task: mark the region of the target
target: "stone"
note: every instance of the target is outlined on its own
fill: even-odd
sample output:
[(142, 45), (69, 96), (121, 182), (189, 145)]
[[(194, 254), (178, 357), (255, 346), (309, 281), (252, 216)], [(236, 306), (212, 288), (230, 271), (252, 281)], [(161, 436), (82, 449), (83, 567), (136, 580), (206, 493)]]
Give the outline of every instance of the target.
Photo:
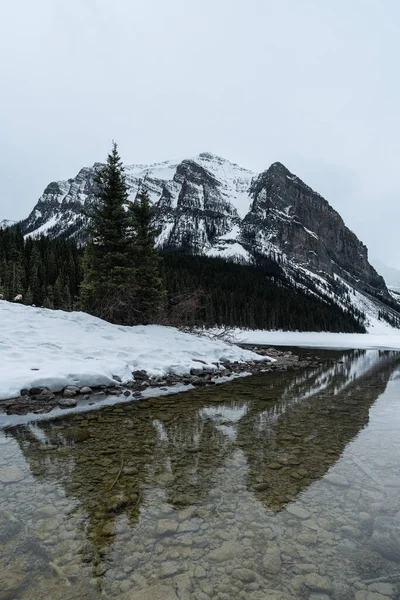
[(373, 532), (371, 538), (371, 546), (383, 556), (391, 560), (400, 561), (400, 516), (393, 517), (387, 516), (379, 516), (374, 519), (373, 528)]
[(77, 395), (78, 392), (73, 390), (67, 389), (66, 388), (63, 392), (63, 397), (66, 398), (72, 398)]
[(137, 590), (128, 592), (127, 594), (123, 596), (123, 600), (179, 600), (179, 598), (173, 587), (168, 586), (160, 584), (156, 584)]
[(277, 470), (282, 469), (282, 464), (276, 462), (272, 462), (267, 465), (269, 469)]
[(8, 484), (9, 483), (15, 483), (20, 481), (24, 478), (24, 474), (22, 470), (16, 466), (10, 467), (0, 467), (0, 482)]
[(245, 568), (239, 568), (234, 571), (234, 576), (238, 579), (244, 583), (249, 583), (253, 582), (257, 580), (257, 577), (255, 573), (249, 569)]
[(296, 504), (289, 504), (286, 508), (287, 512), (291, 515), (297, 518), (302, 519), (307, 519), (311, 516), (307, 510)]
[(328, 473), (323, 479), (323, 481), (339, 487), (349, 487), (349, 483), (342, 475), (335, 473)]
[(93, 390), (88, 386), (83, 386), (79, 391), (80, 394), (91, 394)]
[(358, 528), (351, 526), (342, 526), (340, 530), (342, 534), (348, 537), (352, 537), (357, 538), (361, 536), (361, 532)]
[(135, 370), (137, 371), (133, 371), (132, 375), (136, 381), (143, 381), (148, 380), (148, 375), (146, 371), (144, 370)]
[[(77, 400), (72, 397), (66, 397), (58, 399), (58, 406), (61, 408), (66, 408), (75, 407), (77, 404)], [(73, 394), (74, 397), (77, 394)]]
[(228, 560), (232, 558), (236, 553), (235, 548), (236, 544), (229, 541), (225, 541), (220, 546), (213, 550), (209, 554), (209, 559), (216, 562), (223, 562)]
[(203, 523), (203, 519), (192, 519), (190, 520), (184, 521), (179, 524), (179, 527), (178, 531), (179, 533), (188, 532), (194, 532), (198, 531)]
[(161, 577), (164, 578), (173, 576), (183, 572), (184, 569), (182, 564), (181, 563), (177, 563), (170, 561), (166, 561), (168, 562), (164, 562), (161, 566)]
[(279, 573), (282, 565), (281, 558), (281, 553), (278, 547), (274, 548), (267, 548), (265, 555), (263, 559), (263, 568), (265, 573), (269, 575), (275, 575)]
[(23, 528), (23, 524), (15, 518), (12, 514), (7, 511), (0, 509), (0, 543), (7, 542), (11, 539), (15, 537), (21, 530)]
[(302, 583), (309, 589), (313, 591), (320, 592), (328, 592), (331, 588), (330, 582), (327, 578), (320, 575), (316, 573), (309, 573), (303, 577)]
[[(38, 395), (43, 391), (48, 390), (48, 388), (44, 387), (32, 387), (29, 391), (29, 395), (34, 396)], [(26, 391), (25, 390), (21, 390), (21, 396), (26, 394), (22, 394), (22, 391)]]
[(391, 583), (381, 582), (377, 582), (368, 586), (368, 591), (371, 592), (376, 592), (385, 596), (390, 596), (388, 597), (392, 598), (394, 594), (394, 587)]
[(0, 600), (10, 600), (19, 597), (21, 591), (27, 582), (28, 577), (22, 565), (15, 564), (7, 565), (7, 568), (0, 571)]
[(376, 592), (367, 591), (363, 590), (360, 590), (356, 592), (355, 596), (355, 600), (388, 600), (388, 597)]
[(156, 531), (158, 535), (166, 535), (174, 533), (178, 530), (178, 523), (175, 521), (171, 519), (160, 519), (157, 523)]
[(34, 515), (39, 518), (44, 518), (51, 517), (57, 514), (58, 512), (57, 508), (55, 506), (51, 505), (45, 505), (47, 506), (40, 507), (35, 511)]

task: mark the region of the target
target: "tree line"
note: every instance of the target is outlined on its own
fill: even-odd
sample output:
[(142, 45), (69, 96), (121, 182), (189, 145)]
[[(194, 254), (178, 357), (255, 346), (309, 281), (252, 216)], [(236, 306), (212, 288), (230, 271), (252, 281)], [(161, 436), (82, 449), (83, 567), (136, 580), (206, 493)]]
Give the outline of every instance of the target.
[(159, 254), (154, 248), (156, 232), (152, 225), (153, 216), (150, 200), (144, 187), (140, 188), (133, 202), (128, 201), (128, 191), (122, 162), (115, 143), (104, 167), (96, 175), (97, 201), (87, 213), (89, 241), (83, 250), (76, 242), (42, 237), (38, 239), (24, 238), (19, 228), (15, 227), (0, 231), (0, 292), (6, 300), (15, 300), (20, 294), (22, 303), (64, 310), (80, 309), (114, 323), (128, 325), (158, 323), (180, 326), (234, 326), (247, 328), (270, 329), (364, 332), (362, 315), (351, 309), (345, 312), (330, 299), (320, 300), (302, 284), (298, 286), (287, 278), (277, 262), (260, 256), (251, 267), (219, 259), (173, 252)]

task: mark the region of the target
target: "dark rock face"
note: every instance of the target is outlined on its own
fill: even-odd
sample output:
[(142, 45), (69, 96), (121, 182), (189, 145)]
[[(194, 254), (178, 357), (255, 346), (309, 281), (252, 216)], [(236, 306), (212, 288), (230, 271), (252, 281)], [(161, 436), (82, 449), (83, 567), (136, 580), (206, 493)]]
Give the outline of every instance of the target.
[[(139, 184), (144, 181), (155, 208), (155, 224), (159, 232), (157, 247), (250, 261), (255, 254), (275, 257), (279, 256), (296, 266), (302, 266), (322, 276), (338, 274), (352, 284), (374, 292), (387, 293), (384, 281), (369, 263), (366, 246), (347, 228), (339, 214), (325, 200), (280, 163), (275, 163), (266, 171), (258, 175), (212, 154), (203, 153), (194, 159), (128, 167), (126, 173), (131, 199), (135, 197)], [(50, 184), (27, 219), (22, 222), (23, 233), (44, 233), (52, 237), (74, 237), (81, 242), (85, 241), (85, 218), (81, 212), (93, 203), (95, 190), (94, 177), (96, 171), (103, 166), (97, 162), (93, 167), (81, 169), (76, 178)]]
[(360, 282), (376, 290), (385, 290), (386, 286), (383, 279), (368, 262), (368, 252), (366, 246), (346, 227), (342, 218), (322, 197), (290, 172), (280, 163), (274, 163), (268, 170), (260, 175), (251, 185), (250, 194), (253, 199), (253, 203), (249, 212), (243, 220), (242, 231), (242, 238), (245, 243), (252, 245), (262, 254), (272, 248), (282, 252), (289, 258), (315, 272), (321, 271), (330, 275), (337, 274), (354, 283)]

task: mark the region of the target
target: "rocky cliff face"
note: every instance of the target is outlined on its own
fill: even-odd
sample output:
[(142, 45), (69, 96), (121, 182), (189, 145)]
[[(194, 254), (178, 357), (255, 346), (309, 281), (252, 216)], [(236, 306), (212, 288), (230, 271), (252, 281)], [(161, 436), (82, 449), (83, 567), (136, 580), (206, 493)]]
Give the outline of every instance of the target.
[[(275, 163), (266, 171), (258, 175), (226, 160), (208, 153), (203, 153), (196, 157), (175, 162), (171, 161), (149, 165), (135, 165), (125, 168), (132, 201), (141, 182), (146, 186), (155, 207), (156, 223), (159, 233), (156, 243), (159, 247), (246, 261), (251, 261), (256, 254), (277, 258), (322, 276), (337, 274), (352, 284), (374, 292), (387, 293), (384, 281), (368, 262), (367, 248), (345, 225), (341, 217), (322, 197), (289, 171), (280, 163)], [(92, 168), (82, 168), (75, 178), (50, 184), (27, 219), (22, 222), (24, 234), (37, 235), (43, 233), (52, 237), (74, 237), (83, 242), (85, 238), (85, 220), (81, 211), (94, 201), (94, 173), (103, 166), (97, 162)]]
[(368, 261), (368, 252), (366, 247), (353, 232), (348, 229), (340, 215), (322, 197), (289, 171), (280, 163), (274, 163), (269, 169), (260, 175), (253, 181), (249, 191), (253, 201), (250, 209), (243, 221), (241, 239), (262, 254), (272, 249), (285, 255), (299, 264), (319, 274), (339, 275), (354, 284), (363, 284), (374, 289), (385, 290), (385, 283)]

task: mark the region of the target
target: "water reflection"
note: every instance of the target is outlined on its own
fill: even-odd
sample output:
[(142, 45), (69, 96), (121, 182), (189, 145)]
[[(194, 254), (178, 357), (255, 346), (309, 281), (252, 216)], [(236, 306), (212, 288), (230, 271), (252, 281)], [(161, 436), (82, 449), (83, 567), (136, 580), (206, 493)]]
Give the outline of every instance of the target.
[[(31, 501), (22, 504), (18, 484), (3, 487), (1, 505), (33, 528), (54, 560), (63, 567), (63, 576), (78, 587), (82, 598), (105, 591), (114, 598), (147, 585), (150, 581), (178, 577), (184, 564), (202, 560), (216, 579), (213, 594), (207, 593), (192, 577), (187, 598), (224, 597), (217, 584), (219, 571), (211, 566), (215, 562), (233, 562), (241, 556), (258, 566), (257, 543), (253, 552), (247, 541), (262, 532), (259, 544), (271, 548), (278, 515), (288, 503), (301, 496), (337, 462), (352, 439), (368, 425), (370, 408), (384, 391), (391, 376), (399, 364), (399, 355), (392, 352), (340, 352), (339, 360), (323, 362), (320, 367), (296, 373), (266, 374), (228, 384), (134, 404), (116, 406), (86, 414), (78, 414), (10, 429), (6, 434), (16, 441), (33, 477)], [(226, 593), (231, 598), (239, 597), (244, 586), (248, 593), (264, 590), (262, 584), (253, 579), (229, 585), (229, 571)], [(270, 574), (260, 562), (257, 570), (281, 590), (294, 591), (281, 570)], [(238, 546), (237, 553), (228, 547), (232, 536)], [(331, 355), (320, 352), (325, 360)]]

